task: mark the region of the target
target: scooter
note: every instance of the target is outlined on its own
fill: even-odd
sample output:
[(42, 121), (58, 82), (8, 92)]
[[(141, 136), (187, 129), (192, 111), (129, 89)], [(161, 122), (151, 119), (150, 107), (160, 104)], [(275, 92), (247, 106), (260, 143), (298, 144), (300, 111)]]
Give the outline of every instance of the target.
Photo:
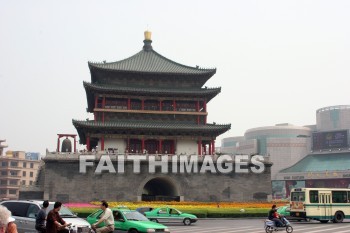
[(272, 233), (274, 231), (281, 231), (285, 230), (288, 233), (292, 233), (293, 231), (293, 229), (289, 221), (283, 216), (281, 216), (281, 220), (284, 224), (284, 226), (278, 227), (276, 225), (274, 221), (267, 219), (266, 218), (264, 226), (266, 233)]

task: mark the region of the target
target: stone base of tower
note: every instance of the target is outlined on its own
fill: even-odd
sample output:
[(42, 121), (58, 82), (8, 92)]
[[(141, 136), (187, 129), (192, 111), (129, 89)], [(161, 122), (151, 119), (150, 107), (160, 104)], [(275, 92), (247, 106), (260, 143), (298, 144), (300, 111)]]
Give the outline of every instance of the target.
[[(49, 154), (44, 158), (45, 164), (42, 174), (45, 177), (40, 179), (44, 199), (53, 200), (58, 200), (64, 202), (86, 202), (104, 199), (110, 201), (199, 201), (207, 202), (228, 201), (243, 201), (266, 200), (267, 196), (271, 194), (271, 163), (264, 162), (265, 170), (261, 173), (239, 173), (234, 171), (228, 174), (207, 172), (203, 173), (198, 172), (194, 173), (173, 173), (171, 162), (169, 162), (169, 172), (165, 174), (161, 173), (161, 167), (157, 167), (154, 173), (149, 173), (149, 162), (144, 161), (140, 163), (140, 169), (139, 173), (134, 173), (134, 165), (132, 161), (125, 160), (124, 173), (112, 173), (104, 171), (101, 173), (96, 173), (96, 169), (98, 165), (97, 156), (94, 164), (86, 167), (86, 173), (80, 173), (79, 154)], [(112, 161), (115, 168), (118, 168), (117, 161)], [(248, 165), (248, 167), (254, 167), (254, 165)]]

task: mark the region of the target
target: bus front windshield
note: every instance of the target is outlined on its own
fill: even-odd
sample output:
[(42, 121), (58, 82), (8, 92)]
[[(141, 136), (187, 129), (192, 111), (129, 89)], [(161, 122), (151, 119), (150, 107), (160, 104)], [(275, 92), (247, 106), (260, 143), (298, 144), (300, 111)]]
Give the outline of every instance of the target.
[(291, 201), (297, 201), (304, 202), (305, 200), (305, 192), (292, 192), (291, 197)]

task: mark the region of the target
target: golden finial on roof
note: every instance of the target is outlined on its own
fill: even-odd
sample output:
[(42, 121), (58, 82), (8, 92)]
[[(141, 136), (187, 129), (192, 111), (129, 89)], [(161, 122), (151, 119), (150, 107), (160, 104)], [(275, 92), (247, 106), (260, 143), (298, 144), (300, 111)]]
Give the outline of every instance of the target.
[(151, 34), (153, 34), (149, 31), (147, 30), (144, 32), (145, 40), (151, 40)]

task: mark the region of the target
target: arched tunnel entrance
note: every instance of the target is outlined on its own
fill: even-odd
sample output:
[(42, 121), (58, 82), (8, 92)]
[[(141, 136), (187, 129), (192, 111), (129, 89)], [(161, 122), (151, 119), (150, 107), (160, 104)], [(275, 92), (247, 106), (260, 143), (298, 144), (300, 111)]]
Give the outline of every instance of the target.
[(175, 185), (171, 180), (164, 177), (157, 177), (159, 178), (154, 178), (150, 180), (144, 185), (142, 195), (142, 201), (180, 201), (179, 191), (178, 191), (176, 186)]

